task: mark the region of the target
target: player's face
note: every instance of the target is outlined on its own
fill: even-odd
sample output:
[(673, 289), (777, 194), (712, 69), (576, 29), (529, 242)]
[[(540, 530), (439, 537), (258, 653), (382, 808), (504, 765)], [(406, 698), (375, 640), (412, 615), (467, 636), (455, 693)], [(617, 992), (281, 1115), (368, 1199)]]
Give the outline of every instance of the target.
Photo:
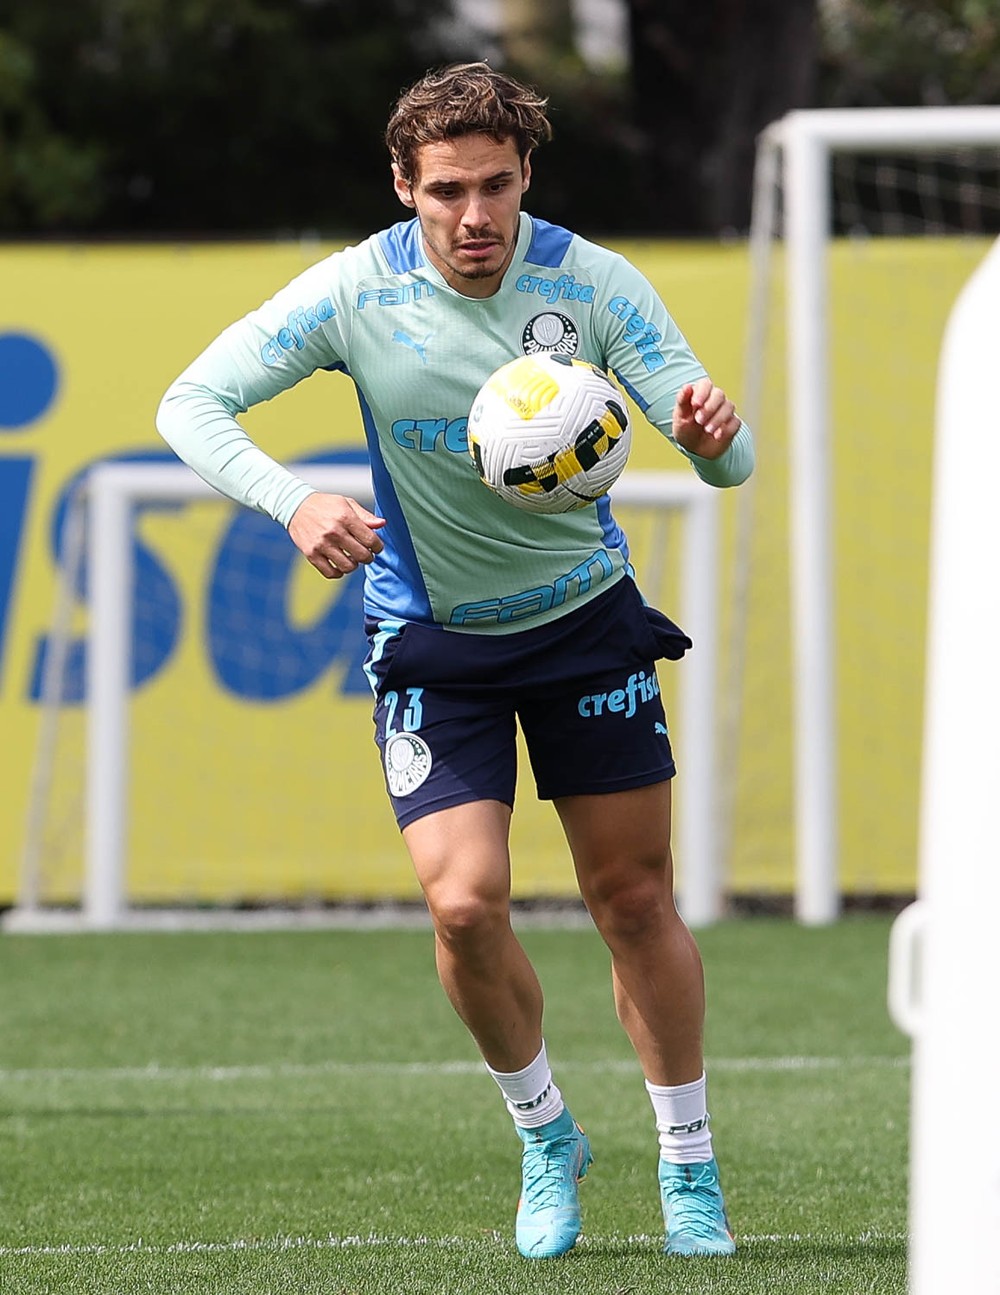
[(395, 188), (400, 200), (417, 212), (428, 259), (454, 289), (470, 297), (488, 297), (497, 290), (513, 254), (517, 236), (521, 198), (530, 181), (530, 165), (527, 158), (522, 165), (514, 140), (498, 141), (479, 133), (420, 146), (416, 156), (416, 178), (411, 182), (406, 181), (394, 166)]

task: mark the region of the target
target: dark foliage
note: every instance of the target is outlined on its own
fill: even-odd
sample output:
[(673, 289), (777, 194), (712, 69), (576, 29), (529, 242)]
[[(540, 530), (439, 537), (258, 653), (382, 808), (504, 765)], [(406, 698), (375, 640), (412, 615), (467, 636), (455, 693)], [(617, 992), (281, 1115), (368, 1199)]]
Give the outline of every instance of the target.
[[(370, 0), (35, 0), (0, 0), (0, 61), (19, 64), (21, 90), (12, 104), (0, 90), (0, 124), (18, 161), (6, 186), (0, 172), (0, 223), (9, 229), (98, 230), (127, 234), (180, 231), (208, 234), (354, 229), (385, 222), (395, 212), (381, 132), (398, 89), (447, 55), (433, 21), (449, 8), (445, 0), (380, 0), (376, 22)], [(48, 200), (28, 178), (47, 162), (57, 166), (53, 184), (73, 180), (64, 202)]]
[[(504, 57), (504, 50), (457, 19), (454, 0), (0, 0), (0, 233), (10, 236), (151, 236), (358, 235), (399, 217), (381, 132), (396, 93), (428, 67), (457, 58)], [(569, 0), (507, 1), (507, 66), (549, 94), (556, 135), (536, 165), (530, 208), (592, 234), (688, 235), (747, 230), (756, 139), (764, 125), (798, 106), (1000, 102), (1000, 11), (995, 0), (836, 0), (821, 7), (813, 0), (625, 0), (630, 29), (630, 73), (589, 69), (572, 46)]]

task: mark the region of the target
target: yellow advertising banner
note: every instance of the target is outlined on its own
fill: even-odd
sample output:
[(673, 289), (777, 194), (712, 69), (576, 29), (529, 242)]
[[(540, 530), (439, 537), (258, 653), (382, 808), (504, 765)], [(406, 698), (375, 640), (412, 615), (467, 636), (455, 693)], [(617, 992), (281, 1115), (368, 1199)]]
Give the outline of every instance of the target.
[[(133, 518), (134, 650), (127, 794), (129, 894), (150, 903), (409, 898), (418, 894), (385, 794), (372, 734), (370, 694), (362, 672), (361, 578), (326, 583), (300, 558), (280, 526), (223, 502), (141, 505)], [(62, 701), (55, 722), (42, 724), (41, 683), (51, 649), (56, 576), (66, 553), (65, 500), (90, 465), (112, 459), (176, 461), (154, 430), (154, 413), (165, 387), (218, 332), (333, 247), (312, 242), (212, 246), (6, 246), (0, 256), (0, 907), (13, 901), (29, 841), (42, 891), (58, 901), (79, 894), (83, 823), (87, 595), (81, 584), (72, 614)], [(886, 247), (864, 257), (838, 248), (834, 308), (861, 353), (835, 356), (837, 541), (848, 561), (838, 570), (843, 872), (845, 889), (906, 891), (914, 882), (931, 416), (937, 346), (950, 301), (982, 250), (964, 245)], [(789, 892), (793, 885), (786, 514), (782, 408), (775, 402), (757, 432), (760, 451), (748, 532), (739, 529), (735, 501), (726, 498), (722, 693), (736, 670), (741, 713), (722, 760), (735, 769), (729, 816), (729, 885), (740, 893)], [(744, 379), (747, 248), (639, 244), (621, 247), (651, 278), (713, 376), (739, 399)], [(355, 388), (343, 374), (320, 373), (243, 420), (250, 434), (281, 461), (365, 462)], [(515, 891), (522, 896), (575, 894), (571, 864), (550, 806), (537, 804), (529, 778), (523, 778), (513, 840)], [(869, 319), (852, 313), (851, 285), (864, 279), (889, 302), (902, 279), (937, 270), (930, 315), (916, 337), (865, 333)], [(632, 459), (635, 467), (686, 468), (658, 434), (637, 428)], [(746, 534), (755, 571), (748, 602), (738, 603), (733, 573)], [(905, 435), (908, 476), (900, 487), (900, 438)], [(684, 734), (674, 733), (683, 776)], [(887, 392), (884, 374), (906, 372)], [(636, 564), (643, 577), (643, 543), (636, 543)]]
[[(406, 898), (418, 892), (386, 799), (372, 733), (370, 692), (362, 672), (361, 579), (325, 582), (300, 558), (283, 531), (270, 520), (221, 502), (210, 504), (142, 504), (134, 517), (135, 589), (127, 828), (128, 892), (150, 902)], [(15, 896), (29, 831), (43, 894), (59, 902), (80, 894), (83, 835), (87, 590), (79, 588), (62, 700), (51, 734), (40, 721), (42, 683), (51, 637), (57, 570), (66, 557), (66, 500), (91, 465), (106, 460), (176, 461), (153, 427), (157, 402), (170, 381), (220, 330), (332, 248), (309, 243), (236, 246), (14, 247), (0, 249), (0, 683), (4, 812), (0, 821), (0, 905)], [(344, 376), (321, 373), (272, 404), (253, 409), (244, 420), (250, 433), (282, 461), (365, 462), (364, 441), (354, 386)], [(517, 812), (515, 884), (521, 895), (572, 893), (572, 869), (550, 807), (538, 805), (529, 791)], [(635, 462), (683, 467), (652, 432)], [(730, 347), (735, 370), (737, 328), (732, 327)]]

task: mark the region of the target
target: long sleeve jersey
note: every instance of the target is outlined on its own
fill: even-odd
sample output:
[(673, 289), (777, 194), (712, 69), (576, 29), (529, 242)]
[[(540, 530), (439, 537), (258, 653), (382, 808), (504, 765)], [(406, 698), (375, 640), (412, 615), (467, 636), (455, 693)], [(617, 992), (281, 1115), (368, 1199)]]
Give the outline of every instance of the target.
[[(478, 389), (496, 368), (519, 355), (553, 351), (585, 359), (614, 374), (653, 426), (669, 439), (676, 393), (706, 373), (651, 285), (624, 257), (562, 228), (521, 213), (515, 252), (497, 293), (487, 298), (470, 298), (451, 288), (425, 257), (418, 220), (404, 221), (310, 267), (260, 307), (226, 329), (171, 385), (159, 406), (157, 428), (181, 459), (224, 495), (270, 515), (285, 527), (312, 488), (253, 443), (236, 416), (320, 370), (341, 371), (354, 381), (360, 403), (384, 548), (364, 570), (366, 614), (384, 623), (413, 621), (457, 631), (509, 632), (554, 619), (608, 587), (628, 569), (628, 540), (613, 516), (609, 496), (572, 513), (537, 515), (518, 510), (482, 485), (467, 449), (467, 418)], [(726, 452), (714, 461), (683, 452), (703, 480), (716, 487), (740, 484), (753, 470), (753, 441), (744, 425)]]

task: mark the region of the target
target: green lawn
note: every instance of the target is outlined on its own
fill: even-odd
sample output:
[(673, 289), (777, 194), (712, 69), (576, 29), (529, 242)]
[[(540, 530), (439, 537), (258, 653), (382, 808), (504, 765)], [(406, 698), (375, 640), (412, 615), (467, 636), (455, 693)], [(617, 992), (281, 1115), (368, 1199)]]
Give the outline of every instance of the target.
[(547, 988), (547, 1042), (558, 1082), (593, 1143), (596, 1162), (582, 1190), (585, 1237), (565, 1259), (528, 1263), (512, 1247), (519, 1146), (494, 1086), (436, 984), (429, 932), (418, 930), (0, 937), (0, 1289), (21, 1295), (173, 1293), (427, 1295), (666, 1295), (677, 1293), (901, 1295), (905, 1290), (909, 1046), (888, 1021), (884, 1004), (888, 919), (859, 916), (828, 929), (805, 930), (778, 919), (735, 920), (699, 934), (709, 986), (708, 1063), (716, 1147), (740, 1250), (732, 1261), (669, 1261), (660, 1254), (655, 1135), (648, 1099), (612, 1009), (606, 952), (592, 931), (524, 929), (522, 936)]

